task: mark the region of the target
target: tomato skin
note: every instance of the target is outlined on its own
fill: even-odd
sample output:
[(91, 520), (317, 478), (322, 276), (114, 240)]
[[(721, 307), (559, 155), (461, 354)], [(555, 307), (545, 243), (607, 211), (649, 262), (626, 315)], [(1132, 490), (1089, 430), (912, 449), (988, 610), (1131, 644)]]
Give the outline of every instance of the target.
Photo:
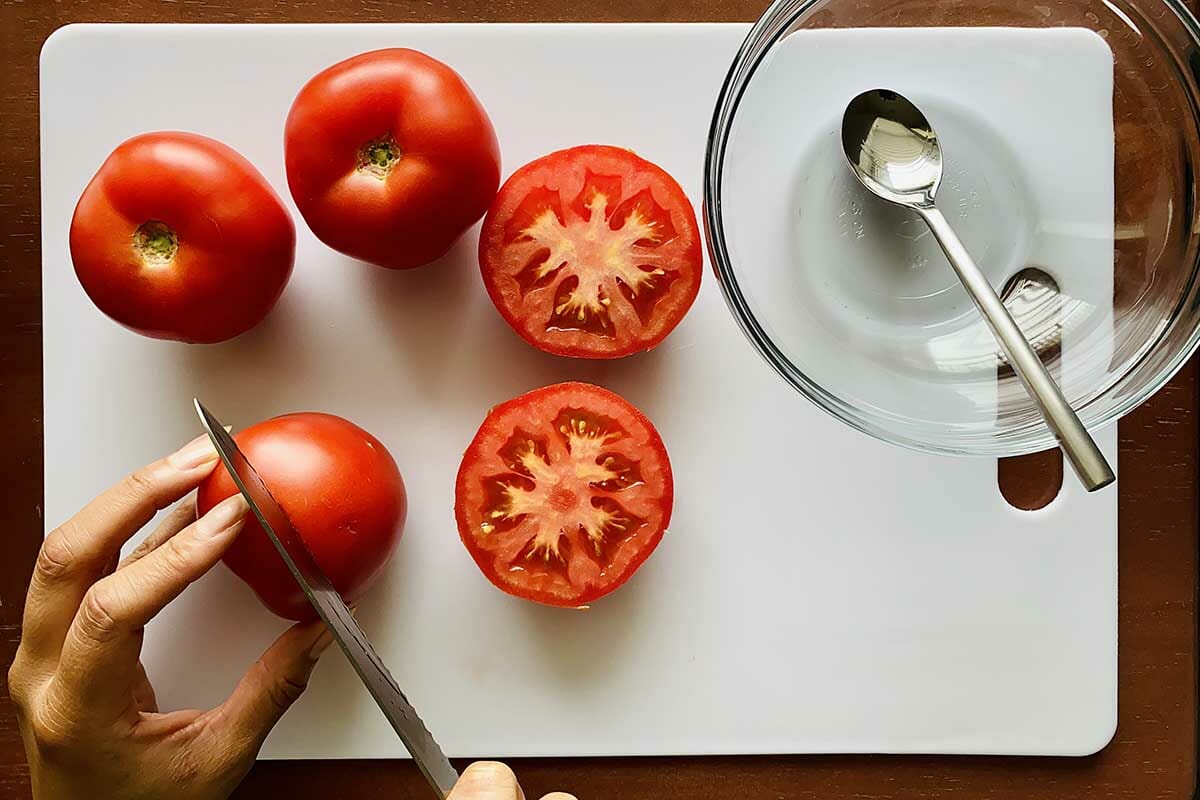
[[(234, 438), (319, 565), (348, 603), (360, 597), (381, 573), (401, 537), (408, 505), (403, 479), (392, 456), (377, 439), (349, 421), (333, 415), (305, 412), (273, 418), (238, 432)], [(228, 567), (251, 587), (269, 610), (284, 618), (298, 620), (314, 619), (316, 614), (259, 523), (252, 516), (223, 558)], [(201, 515), (238, 490), (222, 465), (203, 482), (198, 491), (197, 512)]]
[[(670, 522), (674, 495), (673, 475), (667, 453), (659, 433), (641, 411), (620, 396), (604, 388), (580, 382), (566, 382), (537, 389), (493, 407), (463, 455), (456, 481), (455, 514), (461, 540), (483, 575), (497, 587), (510, 595), (549, 606), (579, 608), (607, 595), (624, 585), (657, 548)], [(528, 562), (518, 569), (514, 558), (507, 566), (496, 553), (509, 546), (499, 542), (490, 550), (481, 526), (495, 520), (485, 509), (489, 499), (483, 482), (509, 471), (495, 455), (513, 437), (529, 433), (536, 437), (560, 414), (578, 411), (615, 420), (628, 435), (624, 444), (598, 450), (597, 464), (609, 452), (637, 457), (641, 470), (634, 492), (646, 495), (631, 499), (620, 491), (593, 491), (586, 500), (616, 498), (638, 513), (645, 523), (616, 545), (590, 583), (581, 586), (571, 583), (571, 578), (544, 580), (532, 575)], [(562, 524), (564, 532), (572, 527), (575, 519), (548, 513), (552, 528)], [(545, 454), (553, 462), (553, 451), (568, 452), (553, 446)], [(546, 496), (553, 499), (557, 490), (547, 487)], [(578, 539), (567, 543), (577, 547)]]
[[(548, 154), (521, 167), (505, 181), (486, 215), (479, 241), (479, 265), (489, 296), (507, 323), (529, 344), (551, 354), (573, 358), (614, 359), (654, 348), (670, 334), (688, 312), (698, 293), (703, 272), (703, 251), (694, 209), (679, 184), (662, 168), (626, 149), (607, 145), (580, 145)], [(595, 275), (604, 298), (595, 309), (611, 326), (606, 334), (571, 329), (571, 319), (559, 316), (560, 290), (580, 272)], [(653, 207), (663, 239), (647, 247), (631, 238), (615, 250), (588, 246), (596, 233), (606, 237), (619, 232), (618, 217), (640, 198), (648, 198), (644, 205)], [(669, 281), (646, 293), (656, 299), (652, 308), (639, 310), (603, 258), (605, 252), (625, 252), (627, 273), (639, 274), (635, 268), (662, 267)], [(578, 231), (569, 247), (556, 248), (553, 237), (541, 243), (519, 234), (534, 198), (541, 198), (540, 208), (553, 207), (559, 220), (551, 226), (557, 234)], [(614, 194), (606, 207), (607, 223), (588, 232), (586, 222), (588, 193), (596, 189)], [(542, 282), (527, 278), (531, 265), (542, 259), (564, 262), (564, 268)]]
[[(400, 48), (364, 53), (331, 66), (311, 79), (295, 98), (285, 126), (285, 153), (288, 183), (296, 205), (316, 237), (338, 252), (384, 267), (402, 269), (420, 266), (440, 258), (485, 213), (500, 182), (500, 152), (492, 121), (463, 79), (450, 67), (422, 53)], [(384, 179), (360, 171), (361, 149), (370, 142), (390, 135), (399, 151), (399, 158)]]
[[(126, 327), (149, 337), (197, 343), (221, 342), (245, 332), (262, 320), (277, 302), (292, 272), (295, 249), (295, 229), (289, 213), (264, 177), (240, 154), (218, 141), (192, 133), (156, 132), (139, 135), (117, 146), (79, 197), (70, 228), (70, 250), (77, 277), (88, 296), (102, 312)], [(169, 265), (148, 265), (132, 246), (139, 227), (148, 222), (164, 223), (178, 235), (178, 249)]]

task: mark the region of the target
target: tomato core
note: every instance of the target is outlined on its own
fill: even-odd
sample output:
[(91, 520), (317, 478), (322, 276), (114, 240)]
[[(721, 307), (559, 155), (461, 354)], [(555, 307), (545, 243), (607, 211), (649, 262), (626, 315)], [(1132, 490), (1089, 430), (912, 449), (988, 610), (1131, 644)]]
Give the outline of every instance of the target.
[(578, 497), (576, 493), (565, 487), (561, 483), (554, 487), (548, 499), (549, 506), (558, 512), (565, 512), (574, 508), (578, 501)]
[(166, 266), (172, 262), (178, 250), (179, 242), (177, 234), (167, 225), (160, 221), (150, 220), (141, 224), (134, 232), (132, 246), (141, 261), (148, 266)]
[(358, 171), (382, 181), (389, 175), (401, 158), (400, 150), (393, 137), (389, 134), (369, 141), (360, 148), (358, 158)]

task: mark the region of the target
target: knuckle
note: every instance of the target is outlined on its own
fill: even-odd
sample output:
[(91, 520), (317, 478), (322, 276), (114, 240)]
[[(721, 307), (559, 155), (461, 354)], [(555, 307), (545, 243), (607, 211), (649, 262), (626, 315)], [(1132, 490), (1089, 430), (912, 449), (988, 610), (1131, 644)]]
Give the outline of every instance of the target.
[(137, 505), (149, 503), (159, 510), (166, 508), (176, 498), (172, 495), (170, 487), (172, 471), (163, 460), (140, 468), (129, 474), (122, 482), (123, 493)]
[(76, 562), (76, 556), (68, 530), (65, 526), (54, 530), (44, 541), (35, 562), (35, 572), (37, 576), (46, 581), (58, 581), (70, 575)]
[(128, 494), (141, 498), (156, 498), (158, 493), (158, 484), (155, 478), (154, 465), (138, 469), (126, 476), (123, 482), (123, 487)]
[(109, 583), (102, 581), (87, 591), (80, 607), (80, 626), (84, 634), (96, 641), (108, 641), (118, 635), (122, 629), (118, 600)]
[(168, 540), (159, 548), (162, 567), (168, 574), (173, 575), (185, 574), (189, 572), (192, 559), (192, 549), (190, 541), (184, 537), (175, 536)]
[(39, 721), (31, 724), (33, 739), (39, 751), (45, 754), (59, 754), (69, 751), (72, 747), (76, 740), (75, 736), (71, 731)]
[(7, 672), (8, 694), (18, 712), (23, 712), (28, 709), (29, 692), (31, 682), (26, 658), (19, 648), (17, 653)]
[(49, 725), (39, 721), (31, 724), (32, 738), (39, 752), (45, 755), (57, 755), (69, 751), (76, 740), (73, 734), (61, 728)]
[(269, 700), (281, 711), (285, 711), (295, 703), (306, 689), (306, 683), (289, 676), (281, 675), (267, 683)]
[(46, 756), (53, 757), (61, 756), (77, 749), (80, 745), (81, 732), (78, 726), (72, 723), (54, 711), (52, 706), (46, 705), (33, 714), (30, 720), (30, 732), (39, 752)]

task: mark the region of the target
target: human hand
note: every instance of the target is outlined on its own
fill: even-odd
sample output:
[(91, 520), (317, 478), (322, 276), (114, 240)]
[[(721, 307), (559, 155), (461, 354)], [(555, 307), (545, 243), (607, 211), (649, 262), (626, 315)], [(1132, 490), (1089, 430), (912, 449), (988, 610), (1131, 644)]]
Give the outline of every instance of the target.
[(145, 624), (190, 584), (213, 567), (241, 530), (248, 509), (240, 494), (225, 500), (197, 521), (191, 501), (181, 503), (130, 556), (118, 563), (121, 546), (160, 511), (192, 490), (214, 469), (218, 458), (207, 437), (201, 437), (169, 456), (134, 472), (47, 536), (36, 562), (26, 602), (21, 642), (9, 674), (9, 686), (29, 762), (34, 795), (38, 800), (90, 798), (209, 800), (227, 797), (248, 771), (268, 732), (303, 690), (316, 660), (333, 639), (320, 621), (298, 625), (283, 634), (246, 673), (228, 699), (214, 709), (161, 712), (139, 657)]
[[(471, 764), (463, 773), (446, 800), (527, 800), (512, 770), (504, 764), (496, 762), (478, 762)], [(554, 792), (544, 796), (541, 800), (577, 800), (573, 795), (560, 792)]]

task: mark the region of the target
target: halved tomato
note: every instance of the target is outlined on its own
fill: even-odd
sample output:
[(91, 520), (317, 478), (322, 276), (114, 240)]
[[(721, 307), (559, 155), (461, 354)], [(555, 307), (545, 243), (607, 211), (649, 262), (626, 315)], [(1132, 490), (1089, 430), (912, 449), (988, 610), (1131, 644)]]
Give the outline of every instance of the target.
[(702, 271), (701, 241), (693, 207), (679, 185), (663, 169), (623, 148), (588, 144), (552, 153), (520, 168), (502, 186), (485, 219), (480, 240), (480, 265), (489, 296), (505, 319), (525, 340), (547, 352), (570, 357), (617, 358), (654, 347), (680, 323), (698, 293)]
[(484, 575), (506, 593), (548, 605), (579, 607), (607, 594), (624, 584), (658, 545), (669, 523), (673, 502), (673, 478), (666, 450), (655, 428), (641, 412), (615, 393), (586, 383), (561, 383), (529, 392), (492, 409), (463, 457), (457, 478), (455, 511), (461, 538)]

